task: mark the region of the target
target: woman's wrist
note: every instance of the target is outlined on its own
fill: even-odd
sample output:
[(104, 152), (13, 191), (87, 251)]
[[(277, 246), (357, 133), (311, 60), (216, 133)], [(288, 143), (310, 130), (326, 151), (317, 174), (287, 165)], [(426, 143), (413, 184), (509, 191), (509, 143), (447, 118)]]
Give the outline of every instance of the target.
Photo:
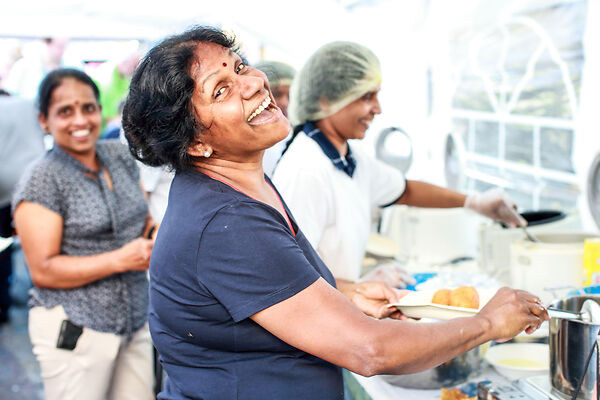
[(121, 262), (119, 261), (121, 260), (120, 253), (120, 249), (116, 249), (105, 253), (106, 258), (107, 256), (108, 258), (108, 264), (110, 265), (110, 269), (112, 272), (112, 274), (120, 273), (124, 272), (124, 269)]

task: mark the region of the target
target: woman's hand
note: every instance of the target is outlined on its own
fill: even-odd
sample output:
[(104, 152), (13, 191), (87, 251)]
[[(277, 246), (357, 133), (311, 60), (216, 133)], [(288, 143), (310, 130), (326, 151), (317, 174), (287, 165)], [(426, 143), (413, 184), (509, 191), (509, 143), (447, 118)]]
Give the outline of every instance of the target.
[(493, 220), (502, 222), (511, 227), (526, 226), (527, 222), (517, 211), (517, 207), (514, 201), (501, 188), (494, 188), (482, 193), (474, 193), (468, 196), (465, 201), (464, 207), (472, 210)]
[(41, 288), (62, 289), (76, 288), (104, 278), (113, 274), (130, 270), (147, 270), (154, 241), (141, 238), (136, 239), (115, 250), (84, 256), (74, 256), (61, 254), (61, 247), (64, 221), (61, 215), (44, 207), (40, 204), (24, 201), (18, 205), (14, 214), (15, 226), (20, 237), (34, 285)]
[(118, 272), (133, 271), (140, 271), (147, 270), (149, 266), (149, 262), (154, 242), (154, 239), (146, 239), (140, 237), (126, 244), (114, 252), (114, 259), (113, 261)]
[(538, 297), (526, 291), (513, 289), (506, 287), (502, 287), (496, 294), (483, 308), (476, 316), (486, 319), (490, 325), (489, 330), (495, 341), (501, 342), (509, 340), (521, 332), (524, 331), (530, 334), (537, 330), (543, 321), (549, 320), (548, 312)]
[(404, 288), (408, 285), (414, 285), (416, 282), (414, 278), (396, 262), (391, 261), (384, 264), (379, 265), (371, 270), (361, 278), (361, 281), (366, 282), (372, 281), (381, 282), (393, 288)]
[(155, 222), (152, 218), (150, 214), (150, 213), (147, 214), (145, 226), (142, 235), (142, 237), (155, 241), (158, 231), (159, 226), (160, 228), (160, 224)]
[(338, 280), (337, 283), (338, 289), (359, 309), (364, 313), (372, 317), (380, 319), (387, 317), (397, 319), (409, 319), (394, 307), (388, 307), (388, 305), (396, 302), (402, 297), (408, 293), (408, 291), (395, 289), (382, 282), (368, 281), (369, 282), (352, 283), (348, 281)]

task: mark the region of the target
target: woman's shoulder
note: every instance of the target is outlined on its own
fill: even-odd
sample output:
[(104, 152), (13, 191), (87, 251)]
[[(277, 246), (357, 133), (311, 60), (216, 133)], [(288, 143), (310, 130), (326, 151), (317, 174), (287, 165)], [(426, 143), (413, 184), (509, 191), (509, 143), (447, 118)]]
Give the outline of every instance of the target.
[(60, 175), (59, 171), (62, 167), (62, 164), (56, 156), (50, 151), (33, 161), (28, 165), (20, 179), (21, 182), (26, 181), (40, 181), (45, 182), (51, 177), (55, 177)]
[[(232, 188), (197, 171), (188, 171), (183, 173), (177, 173), (172, 183), (169, 199), (169, 208), (178, 214), (180, 218), (190, 218), (192, 214), (198, 216), (207, 221), (217, 218), (229, 218), (234, 219), (238, 217), (245, 218), (249, 216), (262, 216), (266, 218), (272, 217), (274, 209)], [(199, 205), (191, 210), (192, 205)]]
[(306, 151), (311, 151), (320, 150), (320, 148), (316, 142), (316, 141), (310, 138), (304, 133), (300, 132), (295, 137), (289, 145), (284, 155), (292, 156), (300, 155)]
[(61, 179), (65, 174), (61, 172), (63, 165), (60, 160), (53, 156), (52, 152), (48, 152), (42, 157), (28, 165), (14, 189), (11, 202), (13, 206), (13, 211), (17, 204), (24, 200), (38, 202), (44, 204), (54, 201), (61, 189), (66, 183)]
[(303, 134), (299, 134), (290, 145), (280, 158), (276, 166), (273, 176), (277, 177), (279, 169), (279, 174), (290, 175), (304, 174), (313, 175), (322, 175), (326, 173), (332, 164), (315, 141)]
[(132, 154), (131, 154), (127, 145), (118, 139), (107, 139), (98, 141), (96, 145), (97, 147), (97, 151), (104, 154), (106, 157), (117, 158), (133, 158)]
[(136, 175), (140, 173), (134, 157), (131, 153), (127, 144), (123, 143), (120, 139), (108, 139), (106, 140), (102, 140), (97, 143), (97, 152), (107, 165), (121, 164), (128, 170), (133, 171)]

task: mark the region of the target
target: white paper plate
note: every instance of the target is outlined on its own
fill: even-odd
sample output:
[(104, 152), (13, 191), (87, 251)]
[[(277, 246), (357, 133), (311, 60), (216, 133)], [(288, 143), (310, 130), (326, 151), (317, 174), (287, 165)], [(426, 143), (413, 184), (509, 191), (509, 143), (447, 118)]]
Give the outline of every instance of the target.
[(498, 289), (482, 288), (477, 289), (480, 299), (480, 305), (478, 309), (467, 308), (448, 306), (430, 303), (436, 290), (425, 290), (412, 292), (400, 299), (398, 303), (389, 305), (397, 307), (405, 316), (415, 318), (429, 318), (441, 320), (447, 320), (462, 317), (467, 317), (472, 316), (478, 312), (493, 296)]
[(371, 233), (368, 239), (366, 246), (366, 253), (379, 257), (393, 258), (397, 256), (400, 249), (398, 243), (393, 240), (392, 239), (382, 235), (374, 233)]

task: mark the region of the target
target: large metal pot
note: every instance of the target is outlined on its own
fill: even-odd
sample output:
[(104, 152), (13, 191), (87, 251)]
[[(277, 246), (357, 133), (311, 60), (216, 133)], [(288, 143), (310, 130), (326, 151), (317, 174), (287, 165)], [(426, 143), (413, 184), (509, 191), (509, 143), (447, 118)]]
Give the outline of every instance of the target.
[[(587, 360), (597, 340), (600, 329), (600, 324), (571, 319), (557, 318), (551, 318), (550, 325), (549, 345), (550, 349), (550, 376), (552, 387), (559, 392), (571, 398), (575, 395), (582, 376), (584, 377), (578, 399), (595, 400), (599, 399), (599, 381), (598, 377), (599, 363), (597, 350), (593, 353), (585, 374)], [(579, 312), (585, 300), (592, 299), (600, 304), (600, 296), (575, 296), (555, 301), (550, 305), (554, 308), (569, 311)]]
[(451, 387), (465, 382), (470, 378), (481, 372), (480, 367), (489, 342), (460, 355), (436, 367), (418, 373), (401, 375), (382, 375), (382, 378), (387, 382), (393, 385), (406, 388), (425, 389), (438, 389), (444, 387)]

